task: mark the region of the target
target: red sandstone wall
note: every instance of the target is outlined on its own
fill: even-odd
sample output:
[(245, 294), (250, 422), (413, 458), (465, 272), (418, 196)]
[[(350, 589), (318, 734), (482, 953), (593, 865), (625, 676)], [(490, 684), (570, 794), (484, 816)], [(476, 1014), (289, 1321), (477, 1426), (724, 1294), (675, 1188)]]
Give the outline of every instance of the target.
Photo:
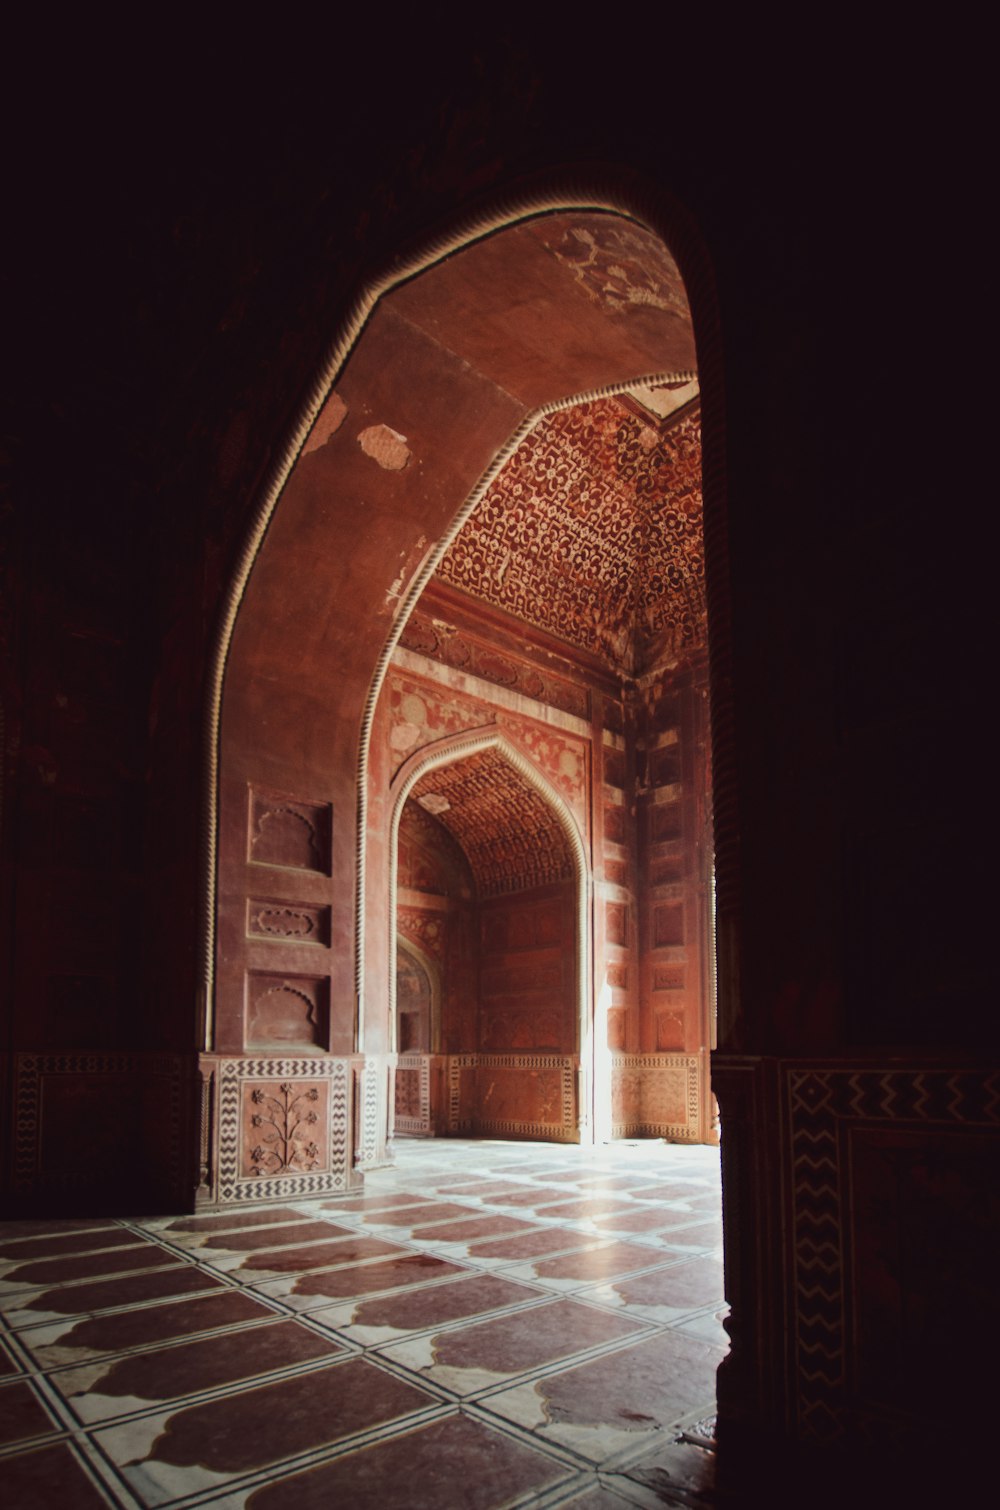
[(480, 982), (478, 1047), (483, 1051), (544, 1050), (572, 1056), (579, 1052), (576, 955), (576, 882), (572, 881), (485, 900), (480, 907)]

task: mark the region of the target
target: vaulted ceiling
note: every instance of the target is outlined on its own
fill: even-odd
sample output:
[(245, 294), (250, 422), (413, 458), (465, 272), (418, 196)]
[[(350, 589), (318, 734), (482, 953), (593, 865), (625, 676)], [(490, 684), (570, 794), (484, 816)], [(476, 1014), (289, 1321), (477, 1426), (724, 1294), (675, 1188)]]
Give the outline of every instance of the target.
[(437, 574), (440, 581), (603, 660), (611, 669), (634, 676), (654, 664), (669, 663), (704, 642), (706, 629), (702, 519), (700, 420), (696, 401), (671, 415), (671, 398), (691, 398), (696, 385), (680, 383), (642, 392), (642, 404), (629, 395), (586, 402), (544, 417), (510, 457), (446, 553)]
[(469, 861), (480, 897), (510, 893), (568, 878), (575, 874), (568, 840), (549, 803), (497, 750), (489, 749), (426, 773), (413, 787), (410, 798), (434, 817), (458, 842)]

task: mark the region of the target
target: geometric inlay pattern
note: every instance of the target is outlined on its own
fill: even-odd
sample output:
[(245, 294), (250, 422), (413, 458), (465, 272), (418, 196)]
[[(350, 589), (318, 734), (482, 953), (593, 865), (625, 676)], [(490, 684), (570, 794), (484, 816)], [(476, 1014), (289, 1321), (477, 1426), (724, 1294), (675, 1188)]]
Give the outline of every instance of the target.
[(694, 407), (666, 428), (638, 415), (620, 399), (606, 397), (543, 417), (505, 464), (442, 559), (437, 574), (443, 581), (581, 649), (600, 656), (615, 670), (632, 674), (705, 643), (706, 625), (702, 523), (700, 413)]
[(831, 1069), (788, 1067), (786, 1089), (791, 1165), (790, 1197), (793, 1243), (796, 1403), (801, 1435), (827, 1443), (859, 1430), (882, 1439), (893, 1427), (885, 1412), (869, 1406), (852, 1397), (846, 1366), (852, 1193), (850, 1164), (843, 1138), (854, 1129), (905, 1129), (932, 1137), (946, 1135), (951, 1127), (995, 1129), (1000, 1119), (1000, 1075), (968, 1071)]

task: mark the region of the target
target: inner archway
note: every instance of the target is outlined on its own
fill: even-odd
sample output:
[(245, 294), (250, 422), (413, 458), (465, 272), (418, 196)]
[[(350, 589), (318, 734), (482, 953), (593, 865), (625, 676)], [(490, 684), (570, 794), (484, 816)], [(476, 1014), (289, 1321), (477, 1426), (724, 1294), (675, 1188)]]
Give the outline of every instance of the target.
[[(435, 1051), (409, 1053), (399, 1040), (400, 982), (395, 971), (389, 981), (391, 1015), (397, 1026), (394, 1105), (398, 1131), (586, 1141), (592, 1134), (590, 1107), (589, 881), (583, 839), (569, 807), (521, 750), (494, 729), (436, 742), (404, 762), (392, 786), (392, 826), (389, 850), (389, 960), (396, 961), (400, 943), (432, 953), (441, 985), (440, 1029)], [(407, 711), (414, 715), (419, 698), (411, 693)], [(376, 725), (384, 732), (392, 723), (386, 714)]]

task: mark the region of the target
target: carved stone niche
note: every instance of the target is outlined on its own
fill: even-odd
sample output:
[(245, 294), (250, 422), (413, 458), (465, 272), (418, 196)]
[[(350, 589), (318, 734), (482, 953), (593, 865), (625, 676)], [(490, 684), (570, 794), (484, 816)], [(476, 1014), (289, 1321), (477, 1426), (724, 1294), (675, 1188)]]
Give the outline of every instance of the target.
[(251, 863), (330, 874), (332, 807), (329, 803), (307, 801), (254, 786), (250, 791), (248, 834), (248, 858)]
[(330, 910), (328, 906), (255, 897), (248, 899), (246, 930), (248, 936), (288, 944), (329, 945)]
[(249, 1048), (324, 1049), (328, 1046), (329, 979), (249, 971), (246, 986), (246, 1025), (245, 1040)]

